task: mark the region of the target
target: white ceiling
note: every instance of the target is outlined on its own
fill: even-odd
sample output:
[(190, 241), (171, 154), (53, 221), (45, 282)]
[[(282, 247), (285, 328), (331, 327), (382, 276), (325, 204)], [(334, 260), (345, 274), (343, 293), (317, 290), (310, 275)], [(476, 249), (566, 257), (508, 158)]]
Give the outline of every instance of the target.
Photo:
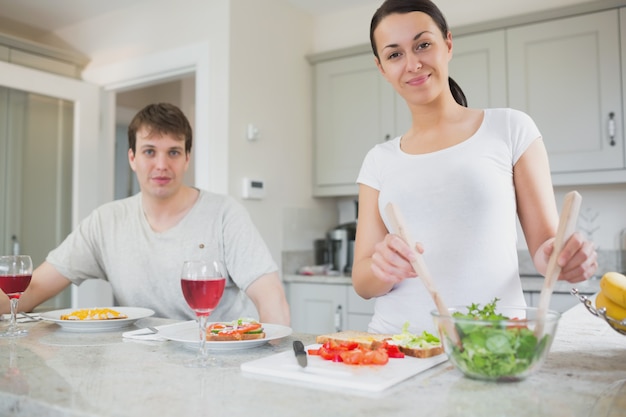
[[(0, 0), (0, 16), (45, 31), (53, 31), (76, 23), (83, 20), (89, 19), (142, 3), (150, 2), (152, 0)], [(287, 0), (291, 3), (313, 14), (318, 15), (335, 12), (353, 7), (373, 5), (379, 4), (381, 0)]]

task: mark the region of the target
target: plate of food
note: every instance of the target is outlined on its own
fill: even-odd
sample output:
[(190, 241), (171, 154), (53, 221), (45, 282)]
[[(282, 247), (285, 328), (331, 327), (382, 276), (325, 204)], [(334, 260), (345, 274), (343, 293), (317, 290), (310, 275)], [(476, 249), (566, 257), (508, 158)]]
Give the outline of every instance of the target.
[[(238, 319), (231, 322), (213, 322), (208, 324), (207, 329), (207, 337), (206, 348), (212, 350), (223, 350), (246, 349), (260, 346), (270, 341), (282, 338), (288, 336), (292, 333), (292, 328), (285, 326), (276, 324), (264, 323), (259, 323), (254, 320), (246, 319)], [(160, 336), (172, 341), (182, 343), (186, 348), (198, 349), (199, 345), (198, 334), (198, 324), (195, 320), (180, 323), (168, 326), (158, 331)]]
[(78, 332), (97, 332), (115, 330), (129, 326), (140, 319), (152, 316), (154, 311), (146, 308), (130, 307), (97, 307), (99, 308), (79, 309), (64, 309), (45, 312), (40, 315), (43, 320), (49, 321), (58, 324), (64, 330)]

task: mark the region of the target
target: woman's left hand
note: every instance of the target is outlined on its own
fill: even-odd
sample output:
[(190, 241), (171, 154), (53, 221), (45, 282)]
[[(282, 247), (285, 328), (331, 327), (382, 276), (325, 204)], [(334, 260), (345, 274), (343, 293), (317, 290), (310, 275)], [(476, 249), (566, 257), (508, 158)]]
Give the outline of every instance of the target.
[[(598, 267), (597, 258), (597, 253), (592, 242), (585, 239), (579, 232), (575, 232), (567, 241), (563, 247), (557, 260), (557, 264), (561, 269), (558, 279), (574, 283), (583, 281), (592, 277), (595, 273)], [(554, 248), (554, 238), (547, 241), (543, 244), (538, 252), (543, 253), (546, 266)]]

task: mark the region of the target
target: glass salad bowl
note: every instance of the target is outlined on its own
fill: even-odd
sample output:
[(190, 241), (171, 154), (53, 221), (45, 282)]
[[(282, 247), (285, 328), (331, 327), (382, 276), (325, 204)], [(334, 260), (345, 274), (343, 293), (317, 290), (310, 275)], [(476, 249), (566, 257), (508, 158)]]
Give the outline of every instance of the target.
[(539, 318), (538, 307), (496, 307), (496, 300), (483, 307), (477, 304), (469, 306), (448, 308), (449, 314), (443, 315), (436, 310), (431, 312), (445, 351), (451, 361), (465, 376), (475, 379), (495, 381), (520, 381), (538, 370), (546, 358), (555, 335), (560, 315), (557, 311), (548, 310), (543, 318)]

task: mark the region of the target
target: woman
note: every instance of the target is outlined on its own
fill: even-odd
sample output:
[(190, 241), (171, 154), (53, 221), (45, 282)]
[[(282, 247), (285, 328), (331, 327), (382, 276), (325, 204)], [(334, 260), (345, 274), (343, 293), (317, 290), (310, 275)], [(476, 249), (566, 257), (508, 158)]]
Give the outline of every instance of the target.
[[(449, 305), (485, 304), (497, 296), (502, 304), (525, 305), (518, 271), (516, 213), (537, 271), (544, 275), (558, 223), (558, 213), (553, 193), (547, 155), (539, 130), (528, 115), (512, 109), (473, 109), (467, 107), (462, 91), (448, 75), (448, 63), (452, 57), (453, 41), (445, 19), (439, 9), (429, 0), (386, 0), (375, 13), (371, 21), (370, 38), (376, 64), (383, 76), (405, 100), (412, 114), (412, 126), (402, 136), (376, 146), (366, 156), (357, 180), (359, 184), (359, 210), (353, 271), (354, 289), (364, 298), (378, 297), (369, 331), (381, 333), (398, 333), (405, 322), (409, 321), (414, 332), (433, 329), (430, 313), (434, 304), (410, 264), (411, 250), (398, 236), (388, 233), (390, 227), (383, 208), (392, 201), (406, 219), (411, 235), (423, 245), (417, 245), (445, 302)], [(592, 245), (577, 232), (567, 242), (558, 260), (562, 269), (559, 279), (576, 282), (591, 278), (597, 267), (597, 255)]]

